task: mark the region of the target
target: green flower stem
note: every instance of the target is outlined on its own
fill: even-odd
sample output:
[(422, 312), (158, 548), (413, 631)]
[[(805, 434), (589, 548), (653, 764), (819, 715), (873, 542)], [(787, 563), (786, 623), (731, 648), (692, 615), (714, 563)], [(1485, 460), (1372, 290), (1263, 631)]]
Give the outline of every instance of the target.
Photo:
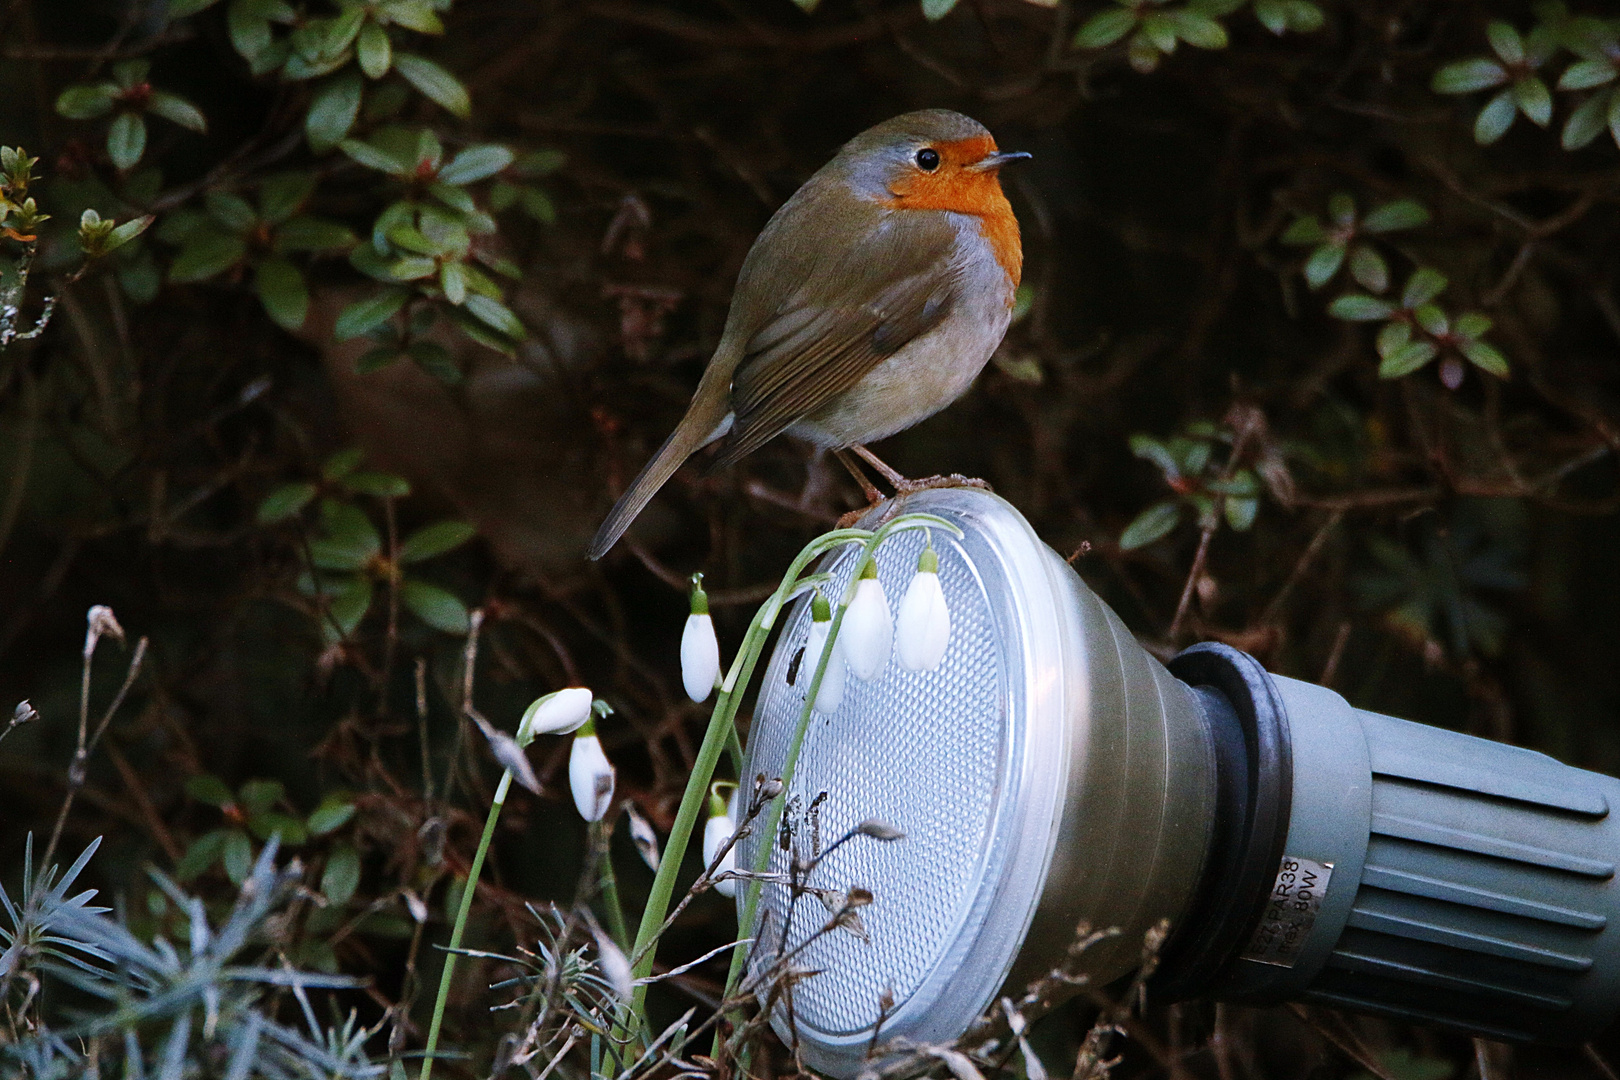
[(609, 932), (621, 949), (628, 950), (629, 946), (628, 930), (617, 886), (611, 851), (611, 835), (602, 821), (591, 823), (592, 831), (596, 834), (595, 839), (600, 843), (602, 864), (600, 883), (601, 897)]
[[(633, 976), (638, 980), (650, 975), (656, 955), (656, 937), (664, 921), (674, 890), (677, 876), (720, 755), (729, 742), (736, 743), (734, 719), (742, 697), (778, 614), (794, 591), (805, 568), (824, 552), (847, 543), (866, 542), (874, 535), (867, 530), (849, 529), (831, 531), (806, 545), (792, 563), (777, 590), (756, 612), (719, 694), (683, 796), (641, 918), (632, 952)], [(637, 985), (633, 1005), (635, 1015), (645, 1024), (646, 983)]]
[(511, 771), (505, 771), (496, 790), (480, 841), (470, 868), (448, 946), (426, 1044), (423, 1064), (419, 1080), (430, 1080), (435, 1060), (434, 1055), (437, 1047), (457, 956), (484, 861), (492, 840), (493, 834), (513, 778)]
[[(812, 678), (782, 769), (782, 793), (774, 799), (756, 833), (763, 841), (756, 846), (753, 873), (762, 874), (768, 869), (772, 846), (767, 839), (775, 836), (783, 816), (789, 791), (823, 678), (834, 652), (834, 647), (843, 619), (852, 600), (860, 577), (859, 573), (851, 576), (829, 628), (827, 641)], [(753, 938), (764, 882), (756, 877), (747, 883), (742, 914), (739, 919), (739, 943), (734, 949), (722, 1001), (734, 995), (741, 978), (749, 947), (745, 942)], [(942, 518), (927, 514), (910, 514), (896, 517), (866, 539), (857, 566), (863, 566), (886, 538), (895, 532), (916, 528), (939, 527), (959, 539), (963, 534), (959, 528)], [(718, 1060), (723, 1042), (722, 1034), (717, 1028), (710, 1056)], [(733, 1015), (734, 1027), (738, 1018)]]

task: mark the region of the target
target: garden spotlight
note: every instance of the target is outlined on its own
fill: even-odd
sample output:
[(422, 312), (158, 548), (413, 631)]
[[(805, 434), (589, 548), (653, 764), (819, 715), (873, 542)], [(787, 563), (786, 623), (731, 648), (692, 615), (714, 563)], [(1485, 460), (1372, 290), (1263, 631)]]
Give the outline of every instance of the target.
[[(1082, 954), (1094, 986), (1119, 978), (1139, 964), (1143, 934), (1164, 918), (1173, 926), (1151, 988), (1164, 1000), (1204, 995), (1256, 1004), (1298, 1000), (1452, 1027), (1494, 1039), (1581, 1042), (1610, 1021), (1620, 1003), (1620, 888), (1615, 881), (1620, 780), (1565, 766), (1539, 753), (1355, 709), (1329, 689), (1266, 673), (1252, 657), (1223, 645), (1198, 645), (1161, 666), (1010, 504), (981, 490), (952, 489), (915, 495), (905, 509), (937, 514), (962, 528), (962, 540), (933, 531), (953, 628), (943, 663), (920, 673), (893, 663), (873, 682), (850, 679), (836, 711), (813, 714), (789, 793), (786, 822), (801, 850), (821, 848), (866, 819), (881, 818), (906, 833), (903, 843), (845, 843), (817, 862), (807, 885), (874, 893), (858, 932), (819, 935), (795, 960), (816, 973), (793, 988), (792, 1019), (807, 1063), (842, 1078), (859, 1071), (884, 999), (883, 1038), (949, 1044), (996, 999), (1060, 963), (1079, 923), (1122, 932)], [(808, 603), (788, 618), (764, 683), (749, 740), (745, 775), (779, 775), (811, 681), (798, 658), (810, 626)], [(788, 945), (810, 938), (828, 919), (821, 903), (790, 903), (788, 885), (765, 884), (757, 965), (769, 959), (786, 917)], [(877, 552), (878, 576), (897, 595), (917, 563), (923, 532), (895, 534)], [(746, 837), (736, 863), (752, 867), (759, 842), (772, 843), (772, 872), (791, 870), (778, 837)], [(847, 551), (827, 565), (841, 584), (855, 571), (859, 552)], [(789, 1014), (779, 1006), (772, 1020), (786, 1037)]]

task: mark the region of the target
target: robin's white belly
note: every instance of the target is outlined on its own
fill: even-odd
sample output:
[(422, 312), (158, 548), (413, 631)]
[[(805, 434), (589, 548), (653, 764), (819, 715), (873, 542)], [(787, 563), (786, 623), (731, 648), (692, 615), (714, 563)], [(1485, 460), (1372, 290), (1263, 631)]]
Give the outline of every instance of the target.
[(1001, 267), (990, 257), (986, 246), (982, 256), (975, 250), (964, 273), (964, 284), (951, 313), (940, 325), (901, 348), (880, 363), (855, 386), (833, 402), (789, 427), (789, 433), (824, 447), (838, 448), (878, 441), (903, 430), (940, 411), (965, 393), (997, 348), (1010, 324), (1012, 287)]

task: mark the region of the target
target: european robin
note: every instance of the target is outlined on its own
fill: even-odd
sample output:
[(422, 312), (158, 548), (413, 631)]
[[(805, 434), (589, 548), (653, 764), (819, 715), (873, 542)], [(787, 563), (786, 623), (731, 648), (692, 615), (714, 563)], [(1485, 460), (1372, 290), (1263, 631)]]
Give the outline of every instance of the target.
[(987, 128), (960, 113), (936, 109), (907, 113), (877, 125), (850, 140), (775, 213), (748, 252), (740, 272), (722, 336), (682, 421), (618, 501), (590, 545), (590, 559), (605, 555), (660, 487), (693, 452), (724, 438), (715, 466), (729, 465), (783, 431), (838, 452), (895, 434), (943, 409), (966, 391), (1002, 339), (1009, 324), (1023, 259), (1018, 224), (1000, 184), (999, 169), (1029, 154), (999, 151)]

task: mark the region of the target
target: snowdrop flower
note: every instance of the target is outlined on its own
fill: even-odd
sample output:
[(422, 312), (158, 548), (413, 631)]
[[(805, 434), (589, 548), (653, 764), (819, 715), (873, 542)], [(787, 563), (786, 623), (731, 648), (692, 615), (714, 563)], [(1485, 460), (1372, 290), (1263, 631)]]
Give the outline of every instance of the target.
[[(826, 648), (831, 626), (830, 605), (818, 589), (812, 598), (812, 620), (799, 670), (807, 680), (812, 680)], [(817, 712), (832, 713), (839, 708), (843, 700), (847, 671), (842, 649), (842, 634), (833, 644), (833, 653), (829, 660), (816, 696), (814, 707)]]
[(836, 644), (852, 672), (863, 681), (871, 681), (879, 676), (888, 662), (893, 640), (893, 621), (885, 592), (876, 575), (875, 563), (869, 558), (860, 572), (854, 597), (845, 613)]
[(537, 735), (564, 734), (576, 731), (592, 717), (593, 695), (589, 689), (581, 687), (570, 687), (539, 698), (528, 707), (518, 727), (517, 742), (526, 747)]
[(605, 755), (595, 731), (594, 722), (587, 722), (575, 734), (569, 762), (569, 781), (575, 804), (582, 817), (587, 821), (601, 821), (612, 802), (615, 785), (615, 771)]
[[(722, 785), (717, 783), (711, 786), (709, 798), (710, 815), (705, 826), (703, 842), (704, 867), (712, 866), (718, 854), (735, 833), (736, 825), (732, 811), (731, 802), (736, 798), (734, 789), (731, 800), (722, 799), (718, 790)], [(735, 870), (735, 845), (726, 854), (714, 871), (717, 878), (726, 873)], [(714, 887), (717, 892), (727, 897), (735, 897), (737, 883), (735, 879), (716, 880)]]
[(682, 678), (686, 693), (695, 702), (701, 703), (708, 698), (718, 683), (720, 671), (719, 647), (709, 610), (707, 596), (702, 587), (702, 573), (694, 573), (691, 580), (690, 613), (684, 627), (680, 651)]
[(919, 556), (916, 573), (910, 583), (898, 609), (896, 645), (896, 654), (901, 666), (910, 671), (933, 670), (944, 657), (950, 634), (950, 615), (938, 574), (938, 558), (930, 541)]

